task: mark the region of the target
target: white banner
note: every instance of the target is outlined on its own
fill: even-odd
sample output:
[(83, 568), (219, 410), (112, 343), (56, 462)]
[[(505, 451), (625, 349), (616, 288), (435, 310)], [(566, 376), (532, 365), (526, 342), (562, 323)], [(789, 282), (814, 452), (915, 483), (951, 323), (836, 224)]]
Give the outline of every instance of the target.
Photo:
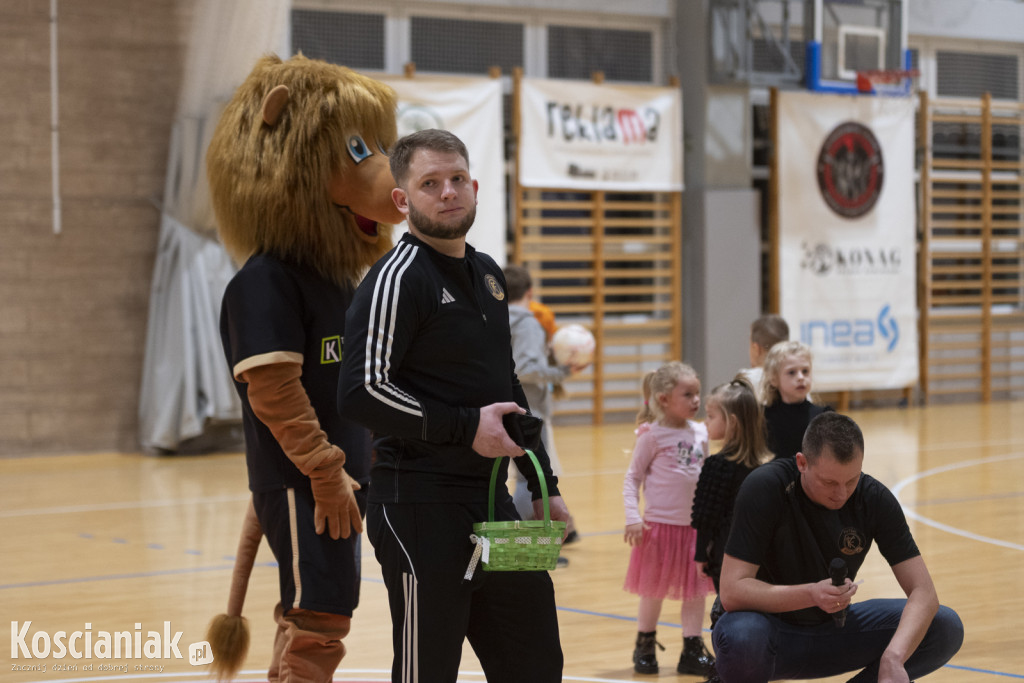
[(679, 191), (683, 190), (682, 96), (679, 88), (531, 79), (522, 79), (520, 93), (520, 122), (519, 181), (525, 187), (619, 191)]
[(785, 91), (778, 96), (778, 204), (780, 288), (780, 312), (790, 325), (791, 337), (810, 345), (813, 353), (813, 391), (824, 391), (909, 387), (918, 381), (915, 236), (914, 141), (914, 105), (911, 98), (813, 94)]
[[(398, 114), (398, 136), (428, 128), (437, 128), (451, 131), (465, 143), (470, 156), (470, 173), (479, 183), (477, 218), (466, 239), (477, 249), (488, 254), (502, 267), (506, 264), (507, 238), (506, 181), (505, 177), (502, 85), (499, 79), (484, 78), (417, 76), (413, 78), (391, 75), (372, 74), (372, 77), (393, 87), (399, 98)], [(396, 238), (407, 230), (404, 223), (396, 227)]]

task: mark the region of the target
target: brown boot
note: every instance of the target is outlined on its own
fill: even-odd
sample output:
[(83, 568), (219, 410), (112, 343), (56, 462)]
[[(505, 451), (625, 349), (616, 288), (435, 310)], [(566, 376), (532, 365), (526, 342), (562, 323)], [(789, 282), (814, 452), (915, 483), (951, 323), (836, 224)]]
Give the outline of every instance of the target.
[(273, 658), (268, 675), (268, 680), (283, 683), (331, 683), (334, 674), (345, 653), (345, 648), (341, 641), (350, 631), (351, 618), (346, 616), (292, 608), (285, 615), (279, 605), (274, 612), (279, 626), (275, 639)]

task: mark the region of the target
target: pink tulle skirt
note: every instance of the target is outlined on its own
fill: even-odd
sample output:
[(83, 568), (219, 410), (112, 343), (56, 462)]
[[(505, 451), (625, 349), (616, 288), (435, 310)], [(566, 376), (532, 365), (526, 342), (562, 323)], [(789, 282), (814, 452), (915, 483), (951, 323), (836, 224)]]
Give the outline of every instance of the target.
[(629, 565), (624, 584), (625, 591), (645, 597), (662, 599), (685, 600), (701, 597), (714, 592), (714, 587), (710, 578), (701, 571), (694, 560), (697, 531), (690, 526), (648, 522), (649, 529), (644, 530), (641, 545), (632, 547)]

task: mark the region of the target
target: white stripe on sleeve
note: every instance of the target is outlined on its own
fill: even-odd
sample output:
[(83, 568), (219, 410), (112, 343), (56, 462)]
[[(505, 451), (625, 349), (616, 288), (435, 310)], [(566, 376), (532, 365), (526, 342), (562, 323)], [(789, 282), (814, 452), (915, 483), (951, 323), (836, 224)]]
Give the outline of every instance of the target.
[(391, 383), (389, 379), (390, 359), (393, 343), (401, 281), (402, 277), (417, 255), (418, 247), (400, 243), (380, 272), (374, 287), (368, 326), (364, 371), (364, 385), (371, 396), (391, 407), (418, 417), (423, 417), (422, 408), (417, 400)]

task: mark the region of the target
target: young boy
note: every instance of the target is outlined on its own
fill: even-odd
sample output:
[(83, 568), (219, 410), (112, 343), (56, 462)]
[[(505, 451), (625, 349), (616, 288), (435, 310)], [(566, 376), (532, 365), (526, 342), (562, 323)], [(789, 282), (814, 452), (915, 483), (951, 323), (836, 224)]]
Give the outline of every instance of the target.
[(774, 344), (789, 340), (789, 326), (781, 316), (774, 314), (767, 314), (759, 317), (751, 325), (749, 355), (750, 367), (740, 371), (751, 383), (755, 390), (759, 390), (763, 373), (763, 365), (768, 352)]
[[(561, 382), (584, 367), (557, 366), (550, 358), (547, 334), (531, 309), (532, 297), (532, 280), (528, 270), (520, 265), (509, 265), (504, 268), (509, 306), (511, 342), (516, 374), (522, 386), (532, 413), (544, 421), (542, 439), (549, 456), (553, 472), (557, 476), (562, 473), (554, 442), (551, 424), (552, 408), (552, 386)], [(532, 506), (529, 492), (519, 471), (515, 468), (512, 472), (516, 482), (513, 498), (520, 515), (525, 519), (532, 517)], [(571, 519), (569, 525), (569, 536), (574, 540), (578, 538)]]

